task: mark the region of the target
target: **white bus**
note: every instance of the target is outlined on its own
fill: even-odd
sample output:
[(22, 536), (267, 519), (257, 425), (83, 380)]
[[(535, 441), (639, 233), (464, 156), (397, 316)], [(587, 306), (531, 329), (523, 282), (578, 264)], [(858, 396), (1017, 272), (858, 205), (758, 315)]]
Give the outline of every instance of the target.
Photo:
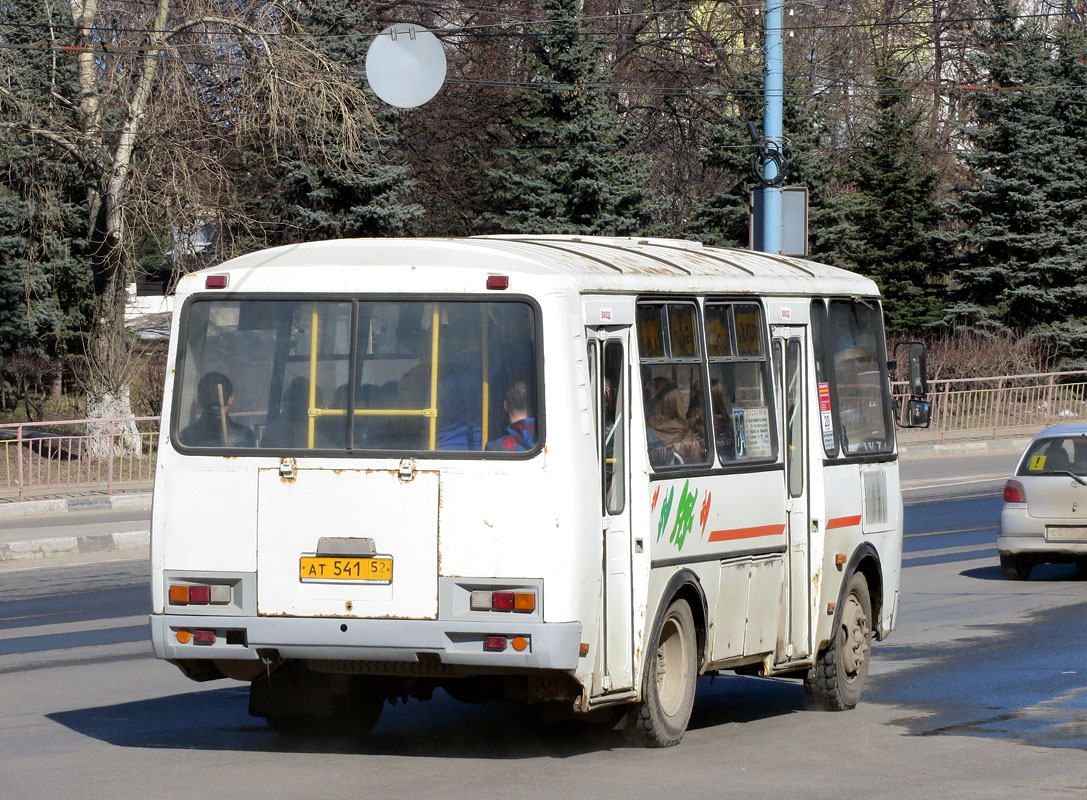
[[(802, 678), (813, 705), (842, 710), (859, 702), (872, 643), (894, 629), (899, 593), (903, 511), (878, 288), (866, 278), (814, 262), (672, 240), (537, 236), (452, 239), (330, 241), (256, 252), (183, 278), (178, 285), (152, 513), (152, 635), (155, 652), (196, 681), (228, 677), (251, 682), (250, 711), (281, 731), (337, 724), (368, 733), (388, 699), (429, 697), (437, 687), (456, 698), (509, 697), (585, 713), (606, 708), (639, 741), (658, 746), (678, 743), (690, 718), (697, 676), (724, 671)], [(905, 419), (927, 425), (917, 377)], [(911, 350), (910, 366), (923, 368), (923, 351)]]

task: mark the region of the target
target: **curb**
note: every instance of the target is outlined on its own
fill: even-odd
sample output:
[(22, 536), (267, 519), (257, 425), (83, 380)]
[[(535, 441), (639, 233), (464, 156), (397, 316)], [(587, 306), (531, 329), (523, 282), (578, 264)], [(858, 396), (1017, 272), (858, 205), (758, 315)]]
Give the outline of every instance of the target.
[(129, 531), (125, 532), (95, 534), (80, 536), (65, 536), (9, 543), (0, 545), (0, 563), (19, 561), (26, 561), (71, 554), (84, 554), (144, 549), (149, 547), (149, 531)]
[(151, 509), (151, 491), (117, 495), (59, 498), (18, 502), (0, 503), (0, 519), (24, 517), (41, 514), (108, 509)]
[(950, 457), (965, 457), (979, 455), (1021, 453), (1033, 438), (1028, 436), (1006, 439), (980, 440), (963, 441), (959, 442), (907, 445), (899, 447), (899, 456), (907, 458)]

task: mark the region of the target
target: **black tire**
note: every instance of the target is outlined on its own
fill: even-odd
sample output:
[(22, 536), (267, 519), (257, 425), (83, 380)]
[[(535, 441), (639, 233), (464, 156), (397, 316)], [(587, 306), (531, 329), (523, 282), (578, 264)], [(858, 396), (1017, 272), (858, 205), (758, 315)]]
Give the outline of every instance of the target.
[(1028, 579), (1033, 567), (1033, 563), (1027, 557), (1020, 555), (1012, 555), (1000, 554), (1000, 563), (1005, 579), (1009, 580), (1024, 581)]
[(655, 651), (648, 661), (644, 679), (643, 702), (629, 713), (626, 727), (631, 737), (636, 743), (650, 747), (668, 747), (678, 744), (685, 733), (693, 707), (697, 678), (697, 636), (691, 610), (686, 600), (678, 599), (670, 604), (659, 628)]
[(857, 572), (852, 575), (834, 621), (834, 634), (830, 646), (820, 654), (818, 659), (808, 671), (804, 679), (805, 693), (811, 706), (818, 709), (839, 711), (854, 708), (861, 698), (869, 666), (872, 635), (871, 621), (872, 607), (868, 584), (863, 574)]

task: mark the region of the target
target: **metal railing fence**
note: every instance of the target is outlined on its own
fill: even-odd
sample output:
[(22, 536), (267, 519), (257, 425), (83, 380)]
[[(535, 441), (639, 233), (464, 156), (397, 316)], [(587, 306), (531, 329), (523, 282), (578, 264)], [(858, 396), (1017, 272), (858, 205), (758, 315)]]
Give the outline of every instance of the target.
[[(1052, 424), (1087, 419), (1087, 371), (1058, 372), (929, 381), (929, 398), (932, 403), (932, 419), (929, 431), (930, 435), (938, 434), (940, 443), (946, 440), (948, 434), (968, 432), (990, 435), (995, 438), (1002, 429), (1029, 427), (1039, 429)], [(906, 382), (895, 382), (891, 388), (896, 397), (908, 395)]]
[[(128, 417), (97, 420), (67, 420), (0, 424), (0, 491), (17, 493), (17, 500), (25, 500), (28, 494), (38, 494), (52, 490), (81, 490), (100, 489), (110, 493), (121, 485), (148, 482), (153, 480), (158, 417)], [(92, 422), (104, 432), (86, 433)], [(140, 429), (154, 428), (133, 433), (134, 425)]]
[[(17, 495), (18, 501), (44, 492), (99, 489), (111, 492), (124, 485), (150, 482), (154, 476), (159, 417), (133, 417), (94, 421), (106, 431), (100, 434), (87, 434), (89, 419), (0, 424), (0, 492)], [(916, 432), (943, 442), (951, 434), (973, 434), (997, 436), (1001, 430), (1028, 427), (1038, 429), (1060, 421), (1087, 420), (1087, 371), (1078, 371), (931, 381), (928, 388), (933, 407), (930, 429)], [(905, 382), (895, 382), (891, 389), (897, 397), (908, 393)], [(142, 431), (132, 434), (133, 422)], [(132, 447), (134, 437), (139, 438), (139, 447)]]

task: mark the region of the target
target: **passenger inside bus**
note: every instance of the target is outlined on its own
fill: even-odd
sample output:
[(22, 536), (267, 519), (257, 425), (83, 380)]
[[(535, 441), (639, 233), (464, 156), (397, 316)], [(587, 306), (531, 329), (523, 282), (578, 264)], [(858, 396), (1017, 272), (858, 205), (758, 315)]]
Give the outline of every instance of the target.
[(705, 454), (704, 437), (692, 429), (685, 413), (681, 389), (670, 382), (664, 385), (650, 401), (650, 411), (647, 417), (647, 435), (650, 461), (653, 466), (664, 466), (678, 464), (703, 463)]
[[(280, 414), (266, 428), (261, 439), (261, 446), (305, 448), (308, 444), (308, 428), (309, 382), (307, 378), (298, 376), (291, 381), (284, 393)], [(321, 390), (317, 386), (316, 399), (316, 408), (324, 407)]]
[(530, 451), (536, 444), (536, 421), (528, 389), (528, 381), (522, 378), (514, 380), (507, 389), (503, 406), (508, 417), (508, 423), (505, 435), (487, 443), (486, 451)]
[(249, 428), (236, 422), (229, 417), (228, 411), (234, 401), (232, 381), (224, 374), (216, 371), (209, 371), (200, 378), (194, 400), (194, 412), (199, 412), (199, 418), (179, 433), (179, 440), (182, 445), (194, 447), (255, 447), (255, 436)]

